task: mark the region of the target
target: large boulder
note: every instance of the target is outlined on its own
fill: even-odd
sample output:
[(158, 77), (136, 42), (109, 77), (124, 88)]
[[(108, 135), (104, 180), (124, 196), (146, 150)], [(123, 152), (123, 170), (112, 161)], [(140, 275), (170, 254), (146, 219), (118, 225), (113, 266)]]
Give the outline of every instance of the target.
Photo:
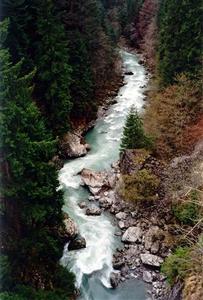
[(120, 212), (115, 215), (115, 217), (119, 220), (125, 220), (127, 218), (127, 214), (124, 212)]
[(160, 246), (160, 242), (159, 241), (164, 238), (163, 233), (163, 231), (157, 226), (153, 226), (149, 228), (149, 229), (145, 235), (145, 240), (144, 245), (146, 250), (148, 250), (153, 254), (157, 254), (159, 250)]
[(68, 250), (70, 251), (73, 250), (77, 250), (81, 249), (86, 248), (86, 241), (84, 237), (83, 237), (79, 234), (72, 240), (71, 240), (68, 246)]
[(78, 157), (86, 155), (88, 150), (90, 150), (90, 145), (86, 144), (81, 136), (75, 133), (71, 133), (69, 132), (63, 136), (63, 138), (60, 143), (60, 149), (61, 155), (65, 158), (71, 158)]
[(86, 215), (97, 216), (101, 215), (101, 211), (102, 213), (101, 209), (95, 206), (91, 206), (93, 207), (88, 207), (86, 210)]
[(78, 233), (78, 230), (76, 225), (72, 219), (67, 216), (66, 216), (64, 220), (64, 223), (66, 231), (67, 237), (70, 239), (72, 239), (76, 237)]
[(125, 243), (130, 243), (139, 242), (141, 241), (142, 233), (141, 228), (137, 226), (136, 227), (132, 226), (134, 227), (129, 227), (125, 232), (122, 237), (122, 241)]
[(104, 172), (98, 172), (88, 169), (84, 168), (79, 174), (81, 175), (82, 181), (84, 185), (88, 186), (89, 189), (92, 194), (96, 194), (100, 192), (102, 188), (107, 187), (109, 187), (108, 177), (106, 173)]
[(163, 259), (160, 257), (152, 254), (144, 253), (146, 254), (142, 254), (140, 255), (142, 263), (145, 265), (151, 266), (154, 267), (161, 267), (159, 266), (163, 263)]
[(118, 285), (120, 281), (120, 273), (116, 273), (112, 272), (110, 276), (110, 281), (112, 288), (116, 288)]

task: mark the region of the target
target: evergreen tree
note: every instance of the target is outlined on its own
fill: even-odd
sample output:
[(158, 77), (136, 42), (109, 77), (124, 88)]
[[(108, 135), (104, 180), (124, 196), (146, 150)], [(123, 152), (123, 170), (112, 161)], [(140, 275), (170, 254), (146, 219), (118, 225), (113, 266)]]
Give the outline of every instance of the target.
[(123, 132), (123, 135), (121, 141), (120, 151), (121, 153), (126, 149), (131, 149), (148, 148), (152, 147), (152, 139), (146, 136), (143, 128), (143, 124), (141, 119), (134, 107), (132, 107), (127, 117)]
[(159, 57), (159, 65), (158, 65), (161, 82), (165, 85), (174, 82), (176, 75), (182, 72), (187, 72), (194, 75), (201, 67), (202, 31), (201, 20), (202, 22), (202, 1), (200, 0), (195, 1), (187, 0), (173, 1), (175, 0), (162, 0), (159, 15), (159, 45), (158, 49)]
[[(7, 20), (0, 25), (0, 52), (1, 70), (0, 101), (1, 105), (0, 116), (0, 130), (1, 134), (0, 145), (1, 189), (1, 217), (2, 245), (3, 265), (7, 265), (8, 272), (4, 274), (1, 291), (15, 291), (18, 285), (24, 284), (34, 288), (56, 289), (67, 294), (72, 293), (73, 289), (73, 277), (60, 266), (58, 262), (61, 256), (65, 241), (62, 208), (63, 202), (61, 193), (55, 191), (58, 185), (56, 169), (49, 162), (56, 150), (56, 143), (52, 136), (48, 133), (38, 109), (32, 100), (31, 96), (33, 88), (32, 82), (35, 71), (26, 75), (22, 75), (22, 60), (18, 63), (13, 65), (10, 61), (10, 56), (7, 50), (2, 47), (5, 39), (8, 24)], [(67, 288), (60, 283), (65, 275), (67, 279)], [(47, 255), (47, 248), (50, 254)]]
[(37, 7), (37, 28), (39, 39), (36, 44), (36, 56), (34, 60), (37, 67), (38, 68), (37, 75), (36, 95), (39, 100), (46, 117), (48, 118), (49, 127), (53, 129), (56, 134), (62, 134), (68, 131), (69, 127), (69, 117), (71, 106), (71, 100), (69, 88), (71, 81), (71, 68), (68, 62), (69, 58), (67, 41), (66, 38), (63, 25), (59, 21), (55, 15), (55, 11), (52, 0), (46, 0), (42, 2), (36, 0)]
[(8, 38), (6, 43), (11, 51), (14, 64), (22, 58), (26, 59), (23, 65), (24, 71), (29, 72), (35, 67), (38, 69), (34, 78), (35, 83), (34, 96), (38, 105), (46, 119), (46, 124), (53, 131), (55, 135), (60, 135), (66, 132), (69, 128), (69, 116), (71, 108), (70, 83), (71, 85), (71, 68), (69, 62), (69, 57), (67, 39), (65, 35), (64, 27), (61, 23), (56, 11), (53, 0), (48, 0), (42, 1), (36, 0), (32, 1), (24, 0), (12, 1), (3, 0), (4, 6), (4, 16), (10, 16), (10, 28)]

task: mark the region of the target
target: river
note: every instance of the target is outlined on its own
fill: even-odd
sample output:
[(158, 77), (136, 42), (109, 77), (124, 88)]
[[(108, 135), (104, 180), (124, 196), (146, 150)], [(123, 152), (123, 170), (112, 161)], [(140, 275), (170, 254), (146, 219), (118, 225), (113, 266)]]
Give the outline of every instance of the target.
[(64, 192), (65, 202), (64, 209), (77, 224), (81, 235), (85, 237), (87, 244), (87, 248), (76, 251), (68, 251), (66, 246), (61, 260), (62, 264), (70, 269), (76, 276), (76, 283), (81, 292), (81, 296), (77, 300), (147, 300), (147, 294), (145, 284), (137, 279), (132, 278), (124, 282), (115, 290), (111, 289), (109, 278), (112, 271), (112, 256), (115, 249), (121, 245), (120, 239), (114, 235), (116, 228), (112, 221), (112, 217), (105, 213), (100, 216), (86, 216), (83, 210), (79, 208), (78, 203), (82, 201), (88, 201), (89, 193), (80, 184), (80, 176), (76, 175), (84, 168), (89, 168), (95, 170), (102, 170), (110, 168), (111, 164), (119, 159), (119, 148), (121, 136), (127, 113), (133, 104), (140, 113), (144, 103), (144, 87), (148, 81), (144, 67), (138, 63), (138, 57), (135, 55), (122, 50), (121, 53), (124, 71), (133, 72), (133, 75), (125, 75), (124, 81), (125, 85), (121, 87), (116, 98), (117, 102), (108, 109), (106, 117), (97, 121), (95, 126), (86, 136), (86, 140), (91, 146), (91, 151), (84, 157), (74, 159), (67, 162), (61, 170), (59, 174), (60, 185)]

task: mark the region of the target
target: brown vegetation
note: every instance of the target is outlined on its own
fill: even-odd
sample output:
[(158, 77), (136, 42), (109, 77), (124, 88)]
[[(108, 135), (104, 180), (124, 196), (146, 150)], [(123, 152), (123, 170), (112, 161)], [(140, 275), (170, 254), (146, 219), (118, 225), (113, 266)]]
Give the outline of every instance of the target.
[(191, 148), (190, 141), (184, 137), (185, 132), (195, 123), (202, 111), (203, 105), (201, 91), (201, 86), (199, 81), (193, 81), (187, 78), (186, 75), (182, 74), (177, 79), (177, 83), (168, 87), (165, 89), (150, 95), (150, 103), (146, 110), (145, 119), (145, 127), (146, 131), (155, 137), (156, 141), (157, 154), (163, 158), (168, 159), (186, 152)]
[(132, 43), (135, 44), (136, 48), (144, 55), (147, 61), (147, 64), (150, 69), (153, 70), (155, 69), (156, 45), (157, 41), (157, 27), (156, 20), (158, 9), (158, 0), (145, 0), (140, 11), (137, 19), (135, 22), (135, 28), (133, 28), (131, 38)]

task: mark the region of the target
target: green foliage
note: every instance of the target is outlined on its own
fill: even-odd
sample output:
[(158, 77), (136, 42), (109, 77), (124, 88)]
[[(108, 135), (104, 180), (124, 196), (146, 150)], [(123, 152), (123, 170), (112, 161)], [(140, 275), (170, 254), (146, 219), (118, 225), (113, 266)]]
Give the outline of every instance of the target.
[(136, 203), (140, 203), (145, 204), (153, 202), (157, 197), (156, 195), (160, 181), (155, 175), (148, 170), (146, 169), (142, 169), (130, 175), (123, 175), (122, 178), (122, 183), (121, 188), (119, 191), (120, 195), (126, 200), (128, 201), (132, 201)]
[[(58, 184), (56, 169), (49, 163), (56, 150), (56, 142), (46, 128), (42, 117), (36, 105), (32, 100), (32, 82), (35, 70), (24, 76), (22, 70), (23, 60), (16, 64), (12, 64), (7, 50), (1, 47), (0, 52), (1, 73), (0, 94), (1, 111), (0, 116), (0, 147), (1, 187), (2, 220), (3, 244), (2, 248), (6, 255), (1, 257), (2, 273), (2, 291), (11, 291), (11, 282), (13, 290), (19, 284), (26, 284), (34, 288), (43, 285), (48, 289), (61, 289), (62, 279), (65, 275), (68, 281), (62, 291), (67, 295), (73, 292), (73, 285), (74, 279), (71, 274), (67, 276), (58, 264), (64, 245), (64, 239), (58, 232), (64, 233), (62, 210), (63, 201), (61, 193), (56, 191)], [(5, 31), (6, 23), (1, 23), (0, 30)]]
[(35, 84), (34, 95), (41, 110), (45, 116), (46, 124), (53, 131), (55, 135), (60, 135), (68, 131), (69, 127), (69, 116), (71, 108), (71, 98), (69, 88), (71, 81), (71, 68), (69, 62), (68, 44), (63, 25), (60, 22), (55, 9), (53, 0), (49, 0), (43, 1), (35, 0), (31, 2), (27, 1), (21, 2), (17, 5), (12, 2), (4, 1), (7, 14), (10, 18), (10, 28), (7, 42), (14, 64), (23, 58), (25, 62), (23, 66), (24, 71), (29, 72), (36, 67), (37, 71), (33, 80)]
[[(75, 118), (79, 116), (81, 117), (85, 114), (89, 115), (90, 113), (90, 118), (95, 115), (94, 102), (90, 107), (90, 103), (93, 102), (93, 76), (90, 63), (90, 59), (87, 46), (87, 42), (83, 35), (79, 31), (75, 31), (69, 34), (69, 38), (71, 38), (70, 44), (70, 62), (74, 67), (72, 73), (72, 82), (70, 87), (72, 96), (74, 100), (73, 102), (72, 115)], [(90, 112), (93, 111), (93, 114)]]
[(158, 67), (162, 85), (167, 85), (174, 82), (176, 75), (182, 72), (187, 72), (194, 75), (201, 68), (202, 30), (201, 24), (202, 22), (202, 1), (200, 0), (195, 1), (185, 0), (181, 0), (177, 2), (173, 0), (163, 0), (161, 4), (159, 15), (159, 44), (158, 48), (159, 58), (159, 63)]
[(0, 258), (0, 290), (2, 290), (6, 288), (11, 288), (13, 283), (12, 280), (11, 275), (11, 271), (12, 269), (10, 265), (8, 257), (4, 255), (1, 255)]
[(132, 107), (127, 117), (125, 125), (123, 132), (123, 136), (121, 142), (120, 150), (121, 154), (125, 149), (135, 149), (144, 148), (148, 149), (152, 148), (153, 144), (152, 138), (145, 135), (145, 134), (142, 121), (136, 110)]
[(199, 208), (197, 202), (199, 197), (197, 192), (195, 191), (193, 191), (185, 201), (181, 201), (181, 203), (176, 203), (173, 207), (173, 212), (175, 216), (182, 224), (189, 225), (193, 225), (197, 222), (199, 214)]
[(37, 13), (37, 23), (38, 41), (36, 44), (36, 56), (34, 60), (38, 70), (36, 77), (37, 82), (36, 91), (37, 96), (45, 112), (48, 119), (49, 127), (54, 129), (55, 133), (60, 135), (68, 131), (69, 127), (69, 115), (71, 107), (71, 101), (69, 89), (71, 81), (71, 68), (68, 62), (69, 58), (68, 51), (68, 46), (63, 25), (58, 20), (55, 16), (55, 12), (52, 0), (47, 0), (42, 2), (35, 0), (36, 4), (38, 4)]
[(168, 280), (171, 285), (177, 280), (175, 279), (183, 279), (187, 273), (189, 266), (189, 248), (184, 248), (180, 247), (176, 249), (175, 252), (168, 257), (166, 259), (161, 268), (162, 272), (166, 275)]

